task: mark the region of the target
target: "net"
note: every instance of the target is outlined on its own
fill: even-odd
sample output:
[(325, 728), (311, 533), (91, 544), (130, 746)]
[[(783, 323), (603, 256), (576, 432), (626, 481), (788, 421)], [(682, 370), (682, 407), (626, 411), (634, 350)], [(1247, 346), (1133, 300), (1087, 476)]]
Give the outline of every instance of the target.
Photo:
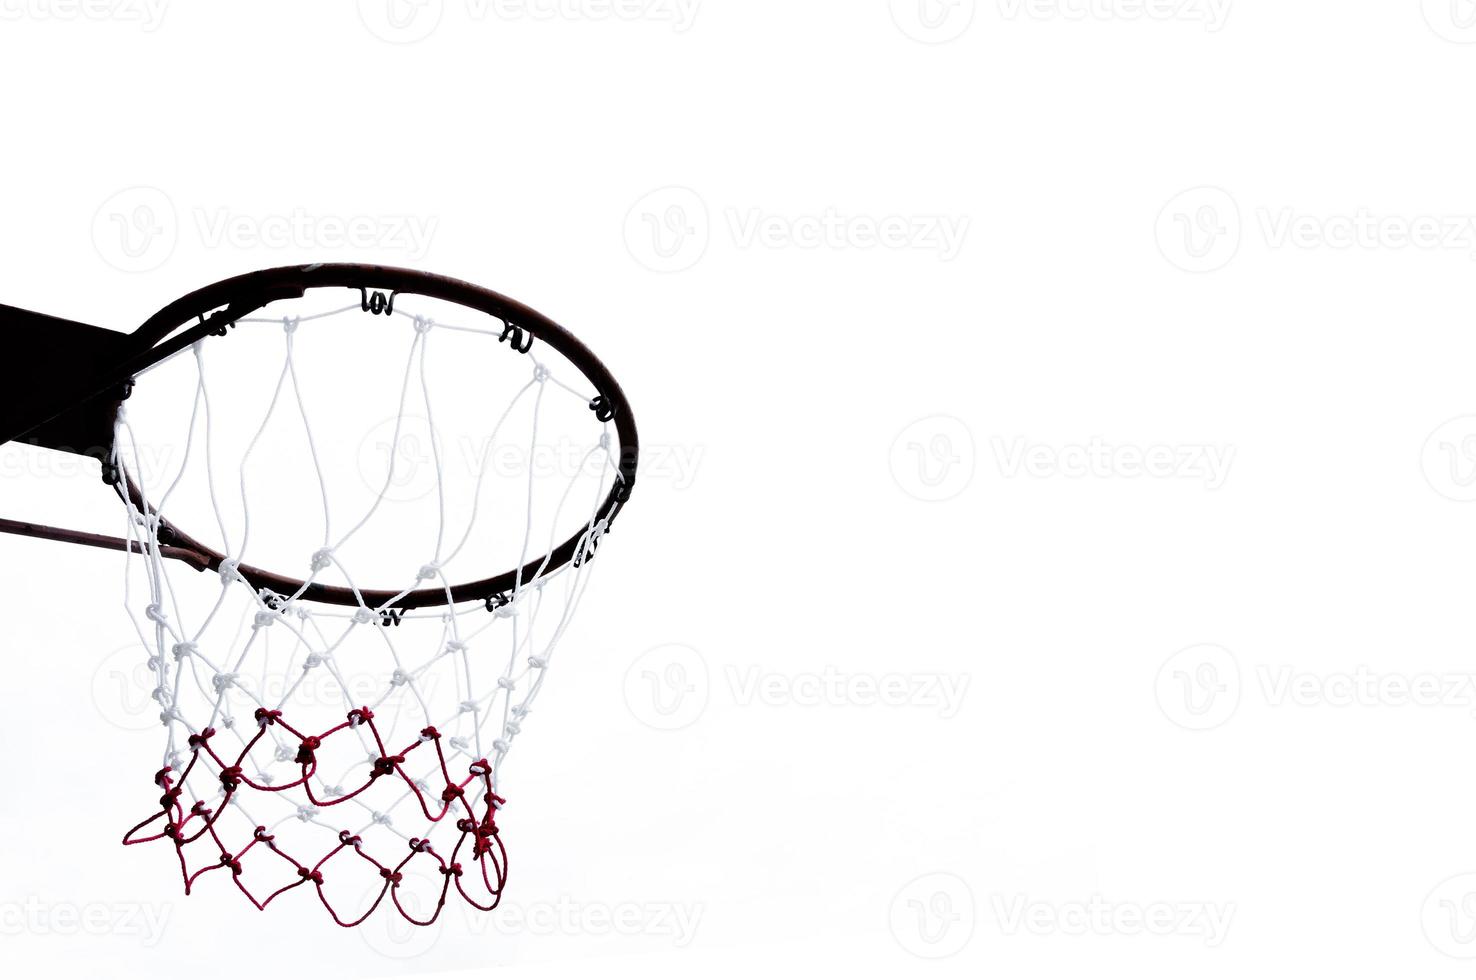
[[(123, 840), (171, 853), (187, 892), (228, 881), (259, 909), (285, 896), (315, 895), (337, 924), (349, 928), (387, 907), (416, 925), (430, 925), (453, 900), (487, 912), (497, 906), (507, 881), (508, 861), (498, 825), (506, 759), (525, 727), (589, 581), (596, 551), (617, 509), (601, 507), (623, 484), (609, 403), (569, 361), (511, 321), (427, 298), (316, 289), (291, 304), (273, 303), (148, 371), (119, 413), (112, 466), (126, 510), (125, 603), (143, 644), (163, 735), (156, 803)], [(167, 557), (177, 527), (226, 558), (205, 575)], [(509, 588), (467, 600), (455, 584), (493, 578), (510, 568)], [(568, 561), (551, 558), (566, 539), (576, 542)]]

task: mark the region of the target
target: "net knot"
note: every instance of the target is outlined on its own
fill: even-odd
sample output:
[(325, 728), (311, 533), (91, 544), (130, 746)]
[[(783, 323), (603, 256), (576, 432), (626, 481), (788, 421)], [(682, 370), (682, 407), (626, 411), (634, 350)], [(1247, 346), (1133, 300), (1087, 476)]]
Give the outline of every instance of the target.
[(242, 874), (242, 864), (230, 854), (221, 854), (221, 866), (230, 868), (234, 877)]
[(473, 701), (463, 701), (459, 707), (461, 713), (474, 713), (477, 709), (477, 703)]
[(442, 874), (449, 877), (453, 876), (458, 878), (463, 876), (463, 869), (461, 863), (453, 863), (440, 869)]
[(198, 646), (192, 642), (174, 644), (172, 648), (172, 653), (176, 661), (182, 661), (190, 656), (198, 654)]
[(205, 816), (212, 812), (210, 807), (203, 801), (197, 801), (191, 808), (190, 813), (195, 816)]
[(363, 839), (347, 830), (340, 832), (339, 837), (340, 843), (344, 846), (357, 847)]
[[(234, 673), (216, 673), (212, 680), (213, 686), (219, 691), (235, 686), (238, 675)], [(231, 724), (224, 727), (231, 728)]]
[[(208, 727), (197, 734), (193, 734), (188, 737), (187, 742), (191, 749), (198, 749), (204, 747), (209, 740), (216, 735), (215, 729)], [(161, 772), (167, 772), (167, 769)]]
[(529, 665), (536, 669), (545, 669), (548, 665), (548, 658), (539, 656), (530, 656), (528, 660)]
[(435, 740), (440, 738), (440, 732), (433, 726), (428, 726), (420, 732), (420, 741), (425, 742)]
[(297, 810), (296, 816), (301, 822), (306, 823), (313, 821), (319, 815), (320, 811), (318, 807), (307, 805), (300, 805)]
[(267, 834), (267, 827), (258, 825), (254, 831), (254, 840), (259, 843), (270, 843), (275, 840), (275, 836)]
[(410, 679), (409, 675), (402, 669), (396, 669), (391, 677), (391, 686), (398, 687), (405, 685)]
[(404, 756), (396, 755), (397, 756), (381, 757), (375, 760), (373, 766), (373, 778), (377, 778), (393, 773), (397, 767), (404, 764), (405, 760)]
[(263, 728), (274, 724), (280, 720), (282, 716), (282, 711), (278, 710), (270, 710), (263, 708), (258, 708), (254, 713), (254, 720)]
[(392, 818), (388, 814), (376, 811), (372, 815), (373, 822), (382, 826), (392, 826)]
[(466, 794), (464, 788), (455, 784), (448, 784), (446, 788), (441, 795), (442, 802), (450, 803), (459, 798), (463, 797)]
[(296, 333), (300, 325), (301, 317), (290, 317), (284, 316), (282, 321), (283, 323), (284, 333), (290, 336)]
[(298, 872), (299, 876), (304, 879), (312, 882), (316, 885), (321, 886), (324, 882), (324, 878), (321, 872), (303, 867), (299, 867)]
[(162, 787), (167, 787), (169, 782), (168, 775), (172, 771), (172, 767), (164, 767), (156, 772), (153, 778), (154, 783)]
[(469, 766), (469, 773), (474, 776), (485, 776), (490, 774), (492, 770), (488, 761), (484, 759), (479, 759)]
[(397, 886), (403, 881), (403, 875), (400, 873), (388, 868), (381, 868), (379, 872), (381, 877), (392, 885)]
[(310, 654), (304, 661), (304, 671), (313, 669), (319, 666), (323, 663), (323, 657), (317, 654)]
[(375, 612), (366, 607), (361, 606), (355, 612), (352, 618), (354, 623), (361, 625), (368, 625), (376, 622), (380, 619)]
[(436, 325), (433, 319), (416, 315), (414, 318), (414, 328), (417, 334), (424, 335), (429, 333), (432, 328)]
[(438, 578), (441, 572), (441, 564), (438, 562), (433, 562), (423, 566), (419, 571), (417, 577), (418, 581), (424, 581)]
[(516, 686), (515, 682), (509, 677), (504, 676), (498, 679), (497, 686), (501, 689), (509, 692), (515, 690)]
[(296, 756), (296, 762), (303, 765), (311, 765), (315, 760), (315, 751), (321, 747), (321, 739), (315, 736), (309, 736), (303, 739)]
[(506, 755), (510, 748), (510, 744), (506, 740), (498, 739), (493, 742), (493, 748), (497, 751), (499, 755)]
[(360, 724), (371, 721), (374, 717), (373, 711), (367, 707), (359, 707), (350, 711), (346, 717), (351, 727), (356, 727)]
[(173, 807), (177, 802), (182, 792), (182, 787), (171, 787), (166, 790), (164, 794), (160, 797), (160, 805), (165, 808)]
[(549, 368), (545, 365), (540, 363), (535, 366), (534, 373), (534, 379), (536, 383), (542, 384), (546, 382), (550, 379), (551, 375)]
[(145, 611), (146, 619), (159, 625), (164, 625), (168, 623), (168, 618), (159, 604), (151, 604), (146, 607)]
[(451, 641), (446, 645), (447, 652), (452, 654), (463, 653), (468, 650), (468, 646), (465, 642), (459, 641)]
[(312, 556), (310, 564), (312, 569), (315, 573), (320, 572), (328, 568), (334, 562), (334, 550), (329, 548), (317, 550)]
[(235, 790), (240, 785), (243, 775), (242, 767), (238, 766), (231, 766), (222, 770), (220, 774), (220, 781), (223, 787), (228, 790)]
[(258, 630), (268, 628), (274, 624), (280, 619), (280, 615), (276, 612), (270, 611), (260, 611), (255, 614), (253, 629)]
[(240, 560), (226, 559), (219, 566), (218, 573), (223, 585), (227, 586), (243, 580), (239, 570)]
[(508, 734), (515, 735), (521, 734), (521, 726), (518, 722), (512, 721), (508, 721), (505, 725), (505, 729)]

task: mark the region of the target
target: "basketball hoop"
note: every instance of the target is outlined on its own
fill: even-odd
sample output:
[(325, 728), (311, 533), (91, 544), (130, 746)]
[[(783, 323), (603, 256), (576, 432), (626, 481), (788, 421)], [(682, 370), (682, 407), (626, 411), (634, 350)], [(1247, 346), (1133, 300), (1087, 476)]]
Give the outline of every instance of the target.
[[(6, 520), (0, 531), (119, 551), (125, 556), (124, 601), (144, 646), (165, 739), (150, 810), (124, 835), (124, 843), (168, 850), (187, 891), (228, 880), (258, 909), (292, 893), (314, 892), (337, 925), (355, 927), (386, 905), (417, 926), (431, 924), (454, 897), (483, 912), (496, 908), (507, 881), (507, 856), (496, 819), (504, 801), (503, 763), (525, 724), (586, 588), (595, 558), (634, 488), (639, 450), (635, 423), (622, 389), (598, 359), (568, 331), (520, 303), (463, 282), (407, 270), (351, 265), (317, 265), (257, 272), (211, 286), (170, 304), (130, 336), (0, 306), (0, 329), (27, 370), (0, 399), (0, 439), (93, 457), (122, 504), (123, 533), (115, 537)], [(425, 871), (437, 886), (411, 893)]]

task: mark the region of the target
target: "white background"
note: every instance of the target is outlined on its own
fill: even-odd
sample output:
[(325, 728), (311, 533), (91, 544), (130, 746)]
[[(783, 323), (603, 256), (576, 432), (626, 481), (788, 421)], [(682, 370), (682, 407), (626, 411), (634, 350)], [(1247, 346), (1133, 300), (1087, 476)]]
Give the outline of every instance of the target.
[[(980, 977), (1468, 974), (1476, 949), (1476, 854), (1471, 831), (1476, 500), (1476, 236), (1469, 98), (1476, 56), (1476, 11), (1467, 0), (1344, 3), (1255, 0), (887, 0), (468, 3), (0, 0), (5, 176), (0, 301), (126, 330), (178, 295), (230, 274), (302, 261), (361, 261), (414, 266), (477, 281), (539, 307), (589, 342), (627, 387), (652, 455), (516, 765), (520, 792), (504, 823), (513, 858), (508, 901), (490, 923), (457, 912), (432, 933), (340, 932), (309, 901), (256, 913), (225, 885), (184, 897), (166, 854), (116, 843), (154, 798), (155, 734), (99, 693), (101, 663), (129, 643), (114, 555), (4, 539), (4, 711), (0, 713), (0, 948), (15, 975), (405, 976), (523, 965), (532, 976), (838, 973)], [(112, 530), (115, 505), (92, 471), (6, 449), (4, 515)]]

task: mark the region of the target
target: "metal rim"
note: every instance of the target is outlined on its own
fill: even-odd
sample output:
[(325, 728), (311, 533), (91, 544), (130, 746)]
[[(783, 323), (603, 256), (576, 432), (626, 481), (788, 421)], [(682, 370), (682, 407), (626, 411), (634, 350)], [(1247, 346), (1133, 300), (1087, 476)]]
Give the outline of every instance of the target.
[[(309, 289), (341, 287), (362, 290), (367, 310), (370, 294), (420, 296), (454, 303), (489, 315), (517, 327), (562, 355), (595, 386), (600, 411), (614, 424), (619, 441), (618, 480), (599, 509), (596, 521), (603, 521), (607, 534), (634, 487), (639, 456), (639, 439), (632, 412), (621, 386), (588, 347), (560, 325), (529, 307), (493, 291), (459, 280), (408, 269), (354, 264), (327, 264), (266, 270), (224, 280), (176, 300), (149, 319), (130, 337), (135, 353), (127, 359), (120, 381), (131, 384), (134, 377), (205, 338), (225, 336), (237, 322), (275, 301), (302, 297)], [(243, 564), (236, 569), (251, 585), (305, 601), (347, 606), (387, 607), (406, 610), (482, 601), (493, 609), (503, 596), (542, 571), (546, 574), (592, 556), (592, 549), (580, 550), (588, 530), (582, 529), (545, 556), (491, 578), (455, 586), (410, 591), (366, 591), (314, 583)], [(114, 489), (143, 513), (158, 517), (160, 546), (191, 555), (191, 564), (217, 572), (229, 559), (174, 526), (151, 506), (132, 482), (115, 474)]]

